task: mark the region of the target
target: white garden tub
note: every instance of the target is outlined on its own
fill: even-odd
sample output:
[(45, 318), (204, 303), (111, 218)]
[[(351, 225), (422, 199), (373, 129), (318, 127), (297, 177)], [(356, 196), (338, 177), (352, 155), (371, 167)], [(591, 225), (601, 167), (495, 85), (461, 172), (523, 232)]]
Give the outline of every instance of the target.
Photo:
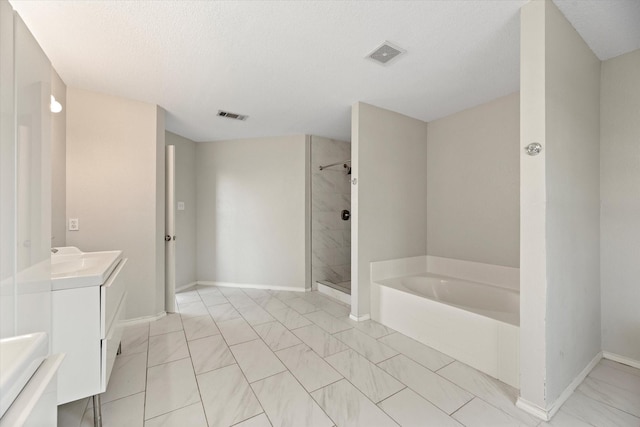
[[(436, 274), (416, 271), (416, 259), (422, 258), (386, 261), (385, 269), (372, 263), (371, 304), (371, 318), (446, 354), (510, 385), (519, 388), (519, 292), (513, 289)], [(388, 269), (389, 263), (397, 261), (400, 266), (410, 266), (403, 272), (395, 268)]]

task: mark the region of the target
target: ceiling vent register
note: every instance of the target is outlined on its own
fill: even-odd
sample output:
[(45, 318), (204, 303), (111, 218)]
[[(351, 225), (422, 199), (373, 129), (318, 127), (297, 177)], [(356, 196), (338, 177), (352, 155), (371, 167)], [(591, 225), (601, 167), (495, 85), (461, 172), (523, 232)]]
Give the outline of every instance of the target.
[(223, 117), (231, 119), (243, 121), (247, 119), (248, 117), (249, 116), (235, 113), (233, 113), (221, 110), (218, 110), (218, 112), (217, 116), (219, 117)]
[(387, 65), (392, 62), (407, 51), (387, 41), (386, 41), (366, 57), (378, 63), (383, 65)]

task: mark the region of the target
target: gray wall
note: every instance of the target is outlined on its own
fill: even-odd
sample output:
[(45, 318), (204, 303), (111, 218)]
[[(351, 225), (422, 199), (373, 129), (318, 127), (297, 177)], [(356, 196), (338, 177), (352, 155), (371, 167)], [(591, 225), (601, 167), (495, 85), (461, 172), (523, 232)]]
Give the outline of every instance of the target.
[(329, 281), (333, 283), (339, 283), (351, 280), (351, 220), (345, 221), (340, 218), (342, 209), (351, 210), (351, 187), (350, 178), (342, 164), (320, 171), (318, 166), (347, 161), (351, 158), (351, 144), (347, 142), (312, 136), (311, 141), (311, 183), (312, 207), (311, 211), (312, 255), (312, 283), (319, 281)]
[(79, 219), (80, 231), (67, 231), (67, 244), (88, 251), (122, 249), (129, 262), (124, 271), (128, 293), (127, 318), (136, 318), (156, 315), (164, 311), (164, 112), (155, 105), (68, 87), (67, 96), (67, 216)]
[(166, 145), (175, 145), (175, 203), (184, 202), (185, 210), (176, 210), (175, 222), (176, 232), (176, 288), (184, 287), (195, 283), (197, 279), (196, 274), (196, 170), (196, 143), (188, 139), (166, 131), (165, 138)]
[(427, 255), (519, 268), (519, 218), (520, 214), (519, 123), (519, 93), (515, 93), (487, 103), (428, 123), (427, 154)]
[(364, 103), (356, 103), (352, 109), (352, 178), (357, 178), (357, 185), (352, 185), (352, 295), (357, 295), (352, 301), (352, 315), (358, 317), (368, 315), (370, 310), (370, 262), (416, 256), (425, 254), (427, 243), (427, 193), (424, 186), (427, 181), (427, 123)]
[(603, 350), (638, 361), (640, 357), (640, 313), (638, 309), (640, 298), (640, 287), (637, 282), (640, 275), (640, 187), (640, 90), (640, 49), (602, 63), (601, 86), (601, 197), (602, 202), (601, 219), (601, 265)]
[(199, 282), (221, 282), (304, 289), (307, 281), (306, 263), (307, 253), (305, 237), (307, 230), (306, 172), (308, 167), (305, 135), (198, 143), (196, 148), (197, 192), (197, 276)]
[(535, 141), (543, 144), (543, 153), (532, 158), (521, 152), (521, 333), (521, 399), (546, 411), (550, 409), (564, 390), (600, 351), (599, 202), (599, 96), (600, 62), (551, 0), (527, 3), (522, 9), (521, 147)]
[(55, 96), (56, 100), (62, 104), (63, 108), (61, 112), (51, 115), (51, 124), (52, 128), (51, 133), (51, 174), (52, 210), (51, 231), (52, 235), (51, 246), (66, 246), (66, 116), (67, 112), (66, 103), (66, 86), (56, 72), (52, 67), (51, 86), (51, 93)]

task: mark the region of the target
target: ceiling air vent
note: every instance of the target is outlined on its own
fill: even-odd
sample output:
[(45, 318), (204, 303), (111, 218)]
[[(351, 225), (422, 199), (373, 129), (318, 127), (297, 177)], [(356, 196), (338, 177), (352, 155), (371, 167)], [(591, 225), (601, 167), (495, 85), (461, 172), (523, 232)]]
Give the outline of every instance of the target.
[(231, 119), (245, 121), (248, 117), (249, 116), (235, 113), (233, 113), (221, 110), (218, 110), (218, 112), (217, 116)]
[(386, 41), (366, 57), (378, 63), (383, 65), (387, 65), (402, 54), (407, 51), (387, 41)]

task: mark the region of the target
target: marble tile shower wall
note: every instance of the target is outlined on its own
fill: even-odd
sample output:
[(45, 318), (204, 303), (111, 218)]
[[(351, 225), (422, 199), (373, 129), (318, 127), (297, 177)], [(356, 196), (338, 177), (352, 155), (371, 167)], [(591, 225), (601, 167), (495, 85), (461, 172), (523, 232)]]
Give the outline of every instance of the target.
[(350, 280), (351, 272), (350, 258), (351, 244), (351, 220), (345, 221), (340, 218), (342, 210), (351, 210), (351, 200), (350, 175), (346, 174), (347, 170), (340, 165), (320, 171), (318, 166), (349, 160), (351, 155), (351, 144), (348, 142), (328, 139), (314, 136), (311, 140), (311, 169), (312, 173), (311, 182), (312, 208), (312, 283), (323, 280), (337, 283)]

